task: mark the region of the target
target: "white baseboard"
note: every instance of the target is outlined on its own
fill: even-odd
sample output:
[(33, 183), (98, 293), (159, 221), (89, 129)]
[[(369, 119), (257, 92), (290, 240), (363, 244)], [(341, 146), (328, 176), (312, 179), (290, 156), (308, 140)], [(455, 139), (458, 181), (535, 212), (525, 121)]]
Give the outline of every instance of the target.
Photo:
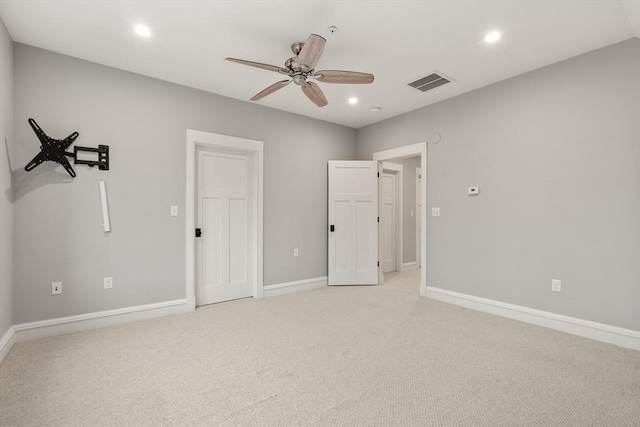
[(403, 271), (407, 271), (416, 270), (417, 268), (417, 262), (410, 262), (406, 263), (403, 263), (401, 269)]
[(278, 284), (264, 286), (264, 297), (270, 297), (319, 288), (327, 286), (327, 276), (297, 281)]
[(187, 299), (182, 299), (171, 301), (130, 307), (78, 315), (13, 325), (9, 329), (0, 340), (0, 363), (15, 343), (25, 341), (60, 335), (136, 321), (193, 311)]
[(427, 286), (426, 297), (452, 304), (541, 326), (584, 337), (640, 351), (640, 331), (636, 331), (557, 314), (469, 295)]
[(11, 349), (15, 343), (15, 328), (12, 324), (0, 339), (0, 363), (2, 362)]

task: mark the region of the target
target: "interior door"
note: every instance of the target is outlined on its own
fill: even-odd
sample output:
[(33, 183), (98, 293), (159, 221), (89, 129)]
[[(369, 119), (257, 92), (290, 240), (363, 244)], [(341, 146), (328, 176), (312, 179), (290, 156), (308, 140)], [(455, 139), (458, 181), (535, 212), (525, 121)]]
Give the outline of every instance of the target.
[(252, 296), (251, 272), (249, 258), (250, 252), (249, 237), (251, 233), (251, 164), (249, 155), (202, 149), (198, 151), (197, 178), (197, 201), (196, 226), (201, 234), (196, 240), (196, 305), (202, 305)]
[(381, 176), (382, 195), (381, 212), (380, 216), (381, 226), (382, 254), (382, 265), (384, 273), (396, 271), (396, 174), (384, 173)]
[(363, 285), (378, 284), (379, 265), (378, 252), (378, 163), (374, 161), (329, 161), (328, 168), (328, 285)]

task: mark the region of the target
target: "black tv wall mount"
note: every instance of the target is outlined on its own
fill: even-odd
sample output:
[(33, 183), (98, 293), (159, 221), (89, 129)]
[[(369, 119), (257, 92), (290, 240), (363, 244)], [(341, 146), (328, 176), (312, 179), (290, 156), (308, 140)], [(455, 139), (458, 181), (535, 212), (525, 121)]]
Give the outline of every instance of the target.
[[(62, 140), (57, 140), (47, 136), (34, 119), (29, 118), (28, 121), (41, 143), (40, 151), (25, 167), (25, 171), (30, 171), (45, 161), (54, 161), (60, 164), (64, 167), (71, 177), (75, 177), (76, 173), (66, 157), (70, 157), (74, 159), (74, 164), (80, 164), (87, 165), (91, 167), (97, 166), (101, 170), (109, 170), (109, 145), (98, 145), (98, 148), (74, 146), (74, 152), (69, 152), (65, 151), (75, 140), (79, 136), (79, 132), (74, 132)], [(97, 153), (97, 160), (84, 160), (78, 158), (78, 153)]]

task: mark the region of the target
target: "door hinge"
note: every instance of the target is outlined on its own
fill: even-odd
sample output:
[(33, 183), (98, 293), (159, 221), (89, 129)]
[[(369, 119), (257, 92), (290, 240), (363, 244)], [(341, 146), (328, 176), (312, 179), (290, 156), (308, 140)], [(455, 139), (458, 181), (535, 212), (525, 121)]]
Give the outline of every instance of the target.
[(378, 224), (380, 222), (380, 218), (378, 215), (377, 220)]
[(379, 260), (377, 263), (378, 268), (380, 265)]
[(380, 173), (378, 171), (377, 175), (378, 179), (380, 177)]
[(196, 228), (195, 231), (195, 237), (201, 237), (202, 232), (201, 229), (202, 228)]

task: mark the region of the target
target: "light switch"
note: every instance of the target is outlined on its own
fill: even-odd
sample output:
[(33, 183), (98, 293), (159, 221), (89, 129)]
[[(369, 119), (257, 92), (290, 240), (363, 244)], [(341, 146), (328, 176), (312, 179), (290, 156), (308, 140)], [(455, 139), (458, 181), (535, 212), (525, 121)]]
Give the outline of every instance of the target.
[(434, 207), (433, 206), (431, 215), (434, 217), (436, 217), (440, 216), (440, 208), (438, 207)]
[(178, 216), (178, 206), (176, 205), (172, 205), (170, 208), (170, 215), (176, 217), (174, 216)]

